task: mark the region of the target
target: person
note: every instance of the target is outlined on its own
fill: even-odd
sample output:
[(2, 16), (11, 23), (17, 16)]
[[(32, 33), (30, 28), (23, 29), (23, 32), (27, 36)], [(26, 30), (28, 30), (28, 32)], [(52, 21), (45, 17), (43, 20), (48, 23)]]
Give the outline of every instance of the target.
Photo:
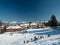
[(31, 37), (31, 42), (33, 40)]
[(25, 41), (24, 42), (25, 44)]
[(50, 34), (48, 34), (48, 37), (50, 37)]
[(37, 39), (35, 35), (34, 37), (34, 41), (38, 40), (38, 37)]
[(28, 39), (26, 43), (30, 42), (29, 41)]
[(40, 35), (40, 39), (45, 37), (41, 36)]

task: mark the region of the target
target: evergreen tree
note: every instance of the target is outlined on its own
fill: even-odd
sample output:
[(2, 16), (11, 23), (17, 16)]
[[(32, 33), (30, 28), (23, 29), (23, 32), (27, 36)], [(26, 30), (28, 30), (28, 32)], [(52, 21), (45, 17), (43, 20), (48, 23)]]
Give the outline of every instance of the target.
[(31, 23), (33, 22), (29, 22), (29, 29), (31, 27)]
[(56, 15), (52, 15), (50, 21), (49, 19), (49, 24), (52, 28), (53, 27), (57, 26), (57, 20), (55, 16)]
[(0, 19), (0, 27), (2, 25), (2, 21)]
[(0, 32), (2, 33), (6, 32), (6, 26), (4, 26), (3, 30)]
[(5, 25), (3, 31), (6, 32), (6, 27)]

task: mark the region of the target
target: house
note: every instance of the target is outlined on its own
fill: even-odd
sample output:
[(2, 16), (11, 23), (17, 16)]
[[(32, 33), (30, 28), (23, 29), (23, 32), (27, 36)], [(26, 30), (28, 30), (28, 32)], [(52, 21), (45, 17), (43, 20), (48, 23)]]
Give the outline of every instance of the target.
[(31, 28), (42, 28), (46, 26), (44, 24), (39, 22), (40, 23), (32, 22), (30, 25)]
[(10, 32), (21, 31), (24, 29), (19, 25), (18, 24), (18, 23), (14, 21), (10, 23), (10, 24), (6, 29), (7, 32)]
[(37, 28), (37, 23), (33, 22), (30, 24), (30, 28)]
[(29, 23), (21, 23), (20, 26), (25, 29), (28, 29), (29, 25)]
[(6, 29), (7, 32), (10, 32), (21, 31), (24, 29), (22, 28), (18, 25), (14, 25), (16, 26), (8, 26)]

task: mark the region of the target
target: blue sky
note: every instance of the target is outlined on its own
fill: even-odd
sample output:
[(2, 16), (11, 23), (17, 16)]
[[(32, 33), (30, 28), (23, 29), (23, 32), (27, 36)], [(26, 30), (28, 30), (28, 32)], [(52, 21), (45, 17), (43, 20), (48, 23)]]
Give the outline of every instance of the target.
[(0, 20), (5, 21), (11, 22), (12, 21), (19, 21), (17, 22), (24, 21), (29, 21), (27, 22), (31, 21), (35, 21), (36, 17), (39, 21), (45, 21), (49, 20), (52, 14), (54, 14), (57, 18), (58, 21), (60, 21), (60, 0), (0, 0)]

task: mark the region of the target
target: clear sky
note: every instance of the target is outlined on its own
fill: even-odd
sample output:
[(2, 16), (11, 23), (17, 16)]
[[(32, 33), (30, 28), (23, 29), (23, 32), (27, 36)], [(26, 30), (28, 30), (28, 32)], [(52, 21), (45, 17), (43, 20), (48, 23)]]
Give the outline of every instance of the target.
[(60, 0), (0, 0), (0, 20), (5, 21), (9, 21), (7, 22), (14, 21), (19, 21), (17, 22), (24, 21), (35, 21), (36, 17), (39, 21), (45, 21), (49, 20), (52, 14), (53, 14), (58, 18), (56, 19), (60, 21)]

